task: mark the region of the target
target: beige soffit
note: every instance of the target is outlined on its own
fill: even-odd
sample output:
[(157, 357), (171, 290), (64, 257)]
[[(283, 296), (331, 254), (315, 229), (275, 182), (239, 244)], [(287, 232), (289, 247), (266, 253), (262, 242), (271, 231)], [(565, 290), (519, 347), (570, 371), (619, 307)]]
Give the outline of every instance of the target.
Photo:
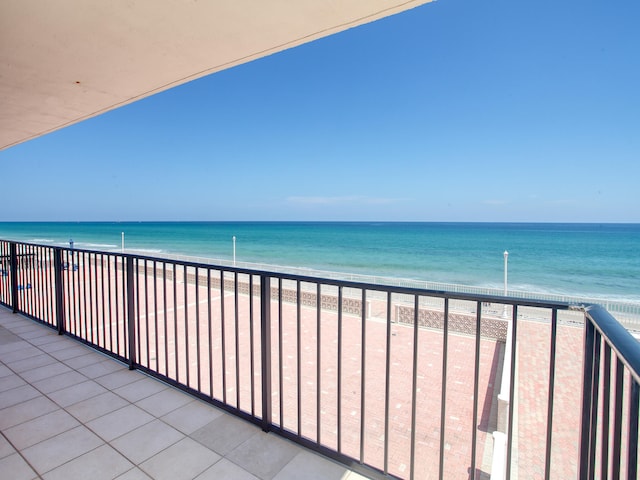
[(203, 76), (424, 4), (431, 0), (400, 1), (396, 0), (1, 0), (0, 5), (0, 149), (7, 148)]

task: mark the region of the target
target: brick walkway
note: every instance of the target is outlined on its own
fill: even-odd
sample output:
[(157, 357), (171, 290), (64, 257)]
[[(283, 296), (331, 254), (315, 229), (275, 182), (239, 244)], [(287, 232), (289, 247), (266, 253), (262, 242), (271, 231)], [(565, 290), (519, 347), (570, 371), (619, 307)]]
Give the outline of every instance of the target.
[[(273, 421), (285, 429), (379, 469), (384, 469), (386, 365), (387, 343), (386, 301), (374, 300), (364, 326), (360, 315), (343, 314), (341, 330), (336, 312), (291, 304), (272, 301), (271, 328)], [(168, 277), (166, 287), (154, 285), (152, 275), (141, 275), (138, 285), (139, 306), (137, 337), (144, 339), (136, 353), (139, 363), (246, 412), (261, 417), (261, 386), (259, 303), (257, 295), (250, 306), (249, 295), (237, 294), (225, 287), (223, 303), (219, 289), (208, 290), (202, 280), (197, 290), (192, 277), (187, 280), (181, 267)], [(504, 343), (481, 338), (478, 386), (478, 424), (473, 426), (473, 399), (475, 337), (451, 333), (448, 337), (444, 466), (445, 478), (470, 478), (472, 435), (476, 435), (476, 478), (489, 478), (492, 448), (491, 434), (496, 428), (496, 411)], [(549, 346), (549, 323), (523, 319), (518, 324), (517, 395), (513, 474), (525, 478), (539, 478), (544, 466)], [(417, 333), (416, 382), (415, 479), (438, 478), (443, 348), (443, 331), (419, 328)], [(582, 329), (563, 325), (559, 327), (552, 456), (553, 478), (574, 478), (577, 447), (582, 339)], [(389, 339), (389, 393), (388, 472), (401, 477), (408, 477), (411, 463), (414, 327), (393, 322)], [(114, 299), (123, 286), (114, 282), (116, 267), (111, 270), (111, 279), (89, 291), (94, 301), (86, 307), (79, 299), (88, 296), (82, 283), (67, 284), (67, 291), (74, 293), (69, 329), (125, 355), (124, 307)], [(112, 287), (112, 304), (101, 305), (100, 292)], [(324, 287), (322, 294), (338, 295), (334, 287)], [(81, 274), (68, 271), (65, 279)], [(338, 446), (338, 422), (341, 426)]]

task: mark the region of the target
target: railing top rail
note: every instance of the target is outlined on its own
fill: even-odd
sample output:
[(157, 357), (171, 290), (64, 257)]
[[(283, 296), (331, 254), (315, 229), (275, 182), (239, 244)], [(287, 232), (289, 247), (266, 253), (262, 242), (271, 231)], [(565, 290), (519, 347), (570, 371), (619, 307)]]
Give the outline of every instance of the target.
[(629, 370), (635, 381), (640, 384), (640, 350), (638, 341), (604, 308), (599, 305), (587, 305), (582, 308), (584, 311), (587, 319), (592, 322), (595, 327)]

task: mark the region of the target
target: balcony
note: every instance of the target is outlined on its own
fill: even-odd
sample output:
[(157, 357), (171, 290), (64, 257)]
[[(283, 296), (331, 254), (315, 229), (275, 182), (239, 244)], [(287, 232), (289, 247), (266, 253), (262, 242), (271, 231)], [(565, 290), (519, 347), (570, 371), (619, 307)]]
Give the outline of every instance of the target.
[[(154, 477), (227, 478), (296, 478), (313, 474), (320, 478), (539, 478), (637, 478), (640, 345), (602, 307), (367, 284), (148, 257), (0, 242), (0, 303), (44, 326), (1, 312), (0, 360), (4, 363), (0, 399), (3, 435), (12, 443), (1, 452), (22, 451), (1, 457), (16, 469), (31, 468), (45, 478), (70, 477), (102, 461), (109, 465), (107, 478), (145, 473)], [(84, 427), (88, 439), (78, 450), (60, 446), (65, 434)], [(54, 424), (54, 438), (15, 434), (39, 423)], [(9, 413), (39, 402), (44, 408), (29, 418)]]

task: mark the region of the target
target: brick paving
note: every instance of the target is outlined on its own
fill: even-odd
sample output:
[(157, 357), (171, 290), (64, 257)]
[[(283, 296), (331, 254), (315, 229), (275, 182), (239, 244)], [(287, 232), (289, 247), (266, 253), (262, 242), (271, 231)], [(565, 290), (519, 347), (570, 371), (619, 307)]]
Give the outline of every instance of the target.
[[(379, 469), (384, 469), (384, 438), (388, 439), (388, 472), (404, 478), (410, 475), (411, 459), (414, 332), (412, 325), (391, 324), (389, 383), (389, 430), (384, 436), (387, 340), (386, 301), (375, 300), (365, 323), (364, 357), (362, 339), (363, 324), (360, 315), (343, 315), (340, 332), (336, 311), (320, 310), (320, 338), (318, 342), (318, 310), (314, 307), (300, 307), (284, 302), (272, 301), (272, 395), (274, 424)], [(166, 293), (161, 283), (154, 284), (152, 275), (140, 276), (137, 293), (140, 299), (138, 337), (144, 339), (137, 353), (139, 362), (173, 379), (256, 416), (261, 416), (261, 384), (259, 302), (225, 287), (223, 303), (219, 289), (206, 290), (206, 281), (200, 281), (198, 290), (192, 281), (185, 282), (185, 272), (180, 268), (167, 279)], [(472, 435), (476, 436), (476, 478), (489, 478), (492, 446), (491, 434), (496, 428), (496, 398), (499, 388), (504, 343), (485, 338), (480, 341), (477, 426), (472, 426), (475, 337), (449, 333), (447, 358), (444, 478), (470, 478)], [(513, 478), (542, 478), (545, 452), (549, 345), (549, 323), (523, 317), (518, 323), (516, 424), (514, 435)], [(552, 478), (573, 478), (576, 474), (582, 340), (582, 328), (563, 324), (558, 329), (558, 344), (552, 449)], [(443, 331), (419, 328), (417, 335), (415, 478), (438, 478), (443, 347)], [(80, 335), (89, 334), (101, 345), (125, 354), (124, 307), (115, 292), (122, 292), (122, 285), (115, 282), (116, 267), (112, 268), (110, 280), (98, 278), (98, 287), (90, 291), (95, 304), (87, 307), (79, 300), (85, 294), (83, 281), (67, 283), (68, 291), (75, 292), (69, 313), (71, 330)], [(100, 292), (112, 288), (112, 304), (102, 304)], [(337, 290), (327, 286), (323, 294), (337, 295)], [(68, 272), (65, 278), (80, 277), (80, 273)], [(341, 426), (338, 446), (338, 420)], [(365, 396), (361, 396), (363, 379)]]

